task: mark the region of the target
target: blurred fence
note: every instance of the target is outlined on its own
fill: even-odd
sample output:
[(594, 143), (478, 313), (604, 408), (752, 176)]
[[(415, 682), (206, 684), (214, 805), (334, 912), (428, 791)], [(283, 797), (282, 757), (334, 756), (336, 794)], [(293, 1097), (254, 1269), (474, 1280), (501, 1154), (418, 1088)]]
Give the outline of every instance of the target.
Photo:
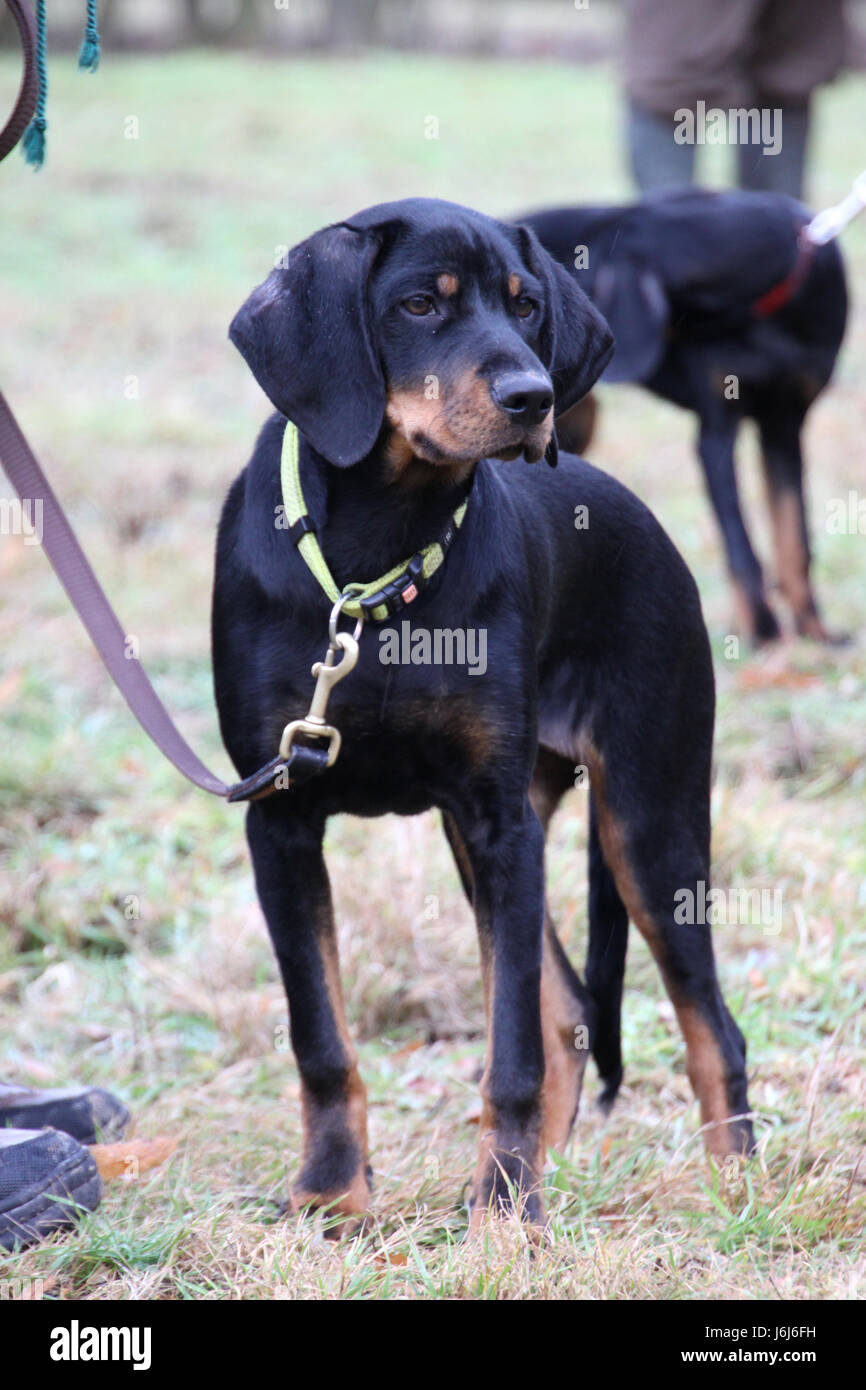
[[(100, 28), (107, 51), (161, 51), (202, 44), (247, 47), (283, 54), (314, 49), (348, 53), (368, 46), (490, 56), (551, 56), (585, 62), (609, 58), (617, 53), (623, 18), (623, 0), (99, 0)], [(78, 49), (82, 31), (86, 0), (48, 0), (49, 42), (52, 49)], [(851, 68), (866, 68), (866, 0), (848, 0)], [(0, 0), (0, 47), (17, 42), (14, 27)]]
[[(285, 51), (321, 48), (346, 51), (367, 45), (487, 54), (555, 53), (590, 60), (608, 55), (615, 45), (620, 20), (621, 0), (100, 0), (100, 29), (107, 49), (160, 50), (198, 44), (252, 46)], [(85, 0), (48, 0), (49, 43), (55, 48), (73, 48), (80, 42)], [(11, 44), (15, 33), (0, 1), (0, 43)]]

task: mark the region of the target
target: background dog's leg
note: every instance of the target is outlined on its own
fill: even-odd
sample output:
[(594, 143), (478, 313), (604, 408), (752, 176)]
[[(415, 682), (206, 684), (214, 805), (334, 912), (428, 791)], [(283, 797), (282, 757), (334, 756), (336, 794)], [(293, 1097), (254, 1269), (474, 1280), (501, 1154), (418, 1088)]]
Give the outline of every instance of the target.
[(472, 1194), (472, 1229), (478, 1229), (489, 1209), (498, 1210), (511, 1206), (510, 1186), (523, 1198), (526, 1218), (539, 1225), (545, 1220), (539, 1186), (544, 1154), (543, 1100), (544, 1060), (541, 1019), (541, 971), (544, 916), (543, 829), (528, 803), (520, 820), (504, 821), (499, 807), (494, 827), (493, 819), (474, 820), (469, 827), (448, 814), (443, 819), (464, 885), (471, 893), (478, 930), (487, 1023), (486, 1061), (481, 1084), (482, 1100), (479, 1152)]
[(733, 584), (739, 619), (751, 641), (757, 643), (777, 638), (780, 634), (779, 624), (766, 599), (761, 567), (752, 547), (740, 508), (735, 469), (734, 448), (739, 420), (737, 415), (716, 402), (702, 413), (698, 446), (710, 497), (722, 532), (729, 572)]
[(596, 1008), (593, 1054), (604, 1087), (598, 1103), (608, 1111), (615, 1100), (623, 1075), (621, 1040), (621, 1010), (628, 936), (628, 913), (618, 893), (613, 875), (604, 858), (599, 840), (597, 807), (591, 793), (588, 843), (589, 891), (588, 913), (589, 923), (586, 971), (587, 986)]
[(805, 411), (801, 401), (789, 399), (762, 402), (755, 412), (759, 428), (772, 524), (776, 571), (780, 587), (792, 610), (798, 634), (827, 641), (828, 634), (819, 615), (810, 579), (811, 558), (803, 492), (803, 462), (801, 448), (801, 432)]
[(329, 883), (322, 851), (322, 826), (308, 823), (282, 800), (277, 799), (251, 804), (246, 821), (258, 892), (289, 1001), (292, 1043), (301, 1077), (304, 1136), (300, 1175), (292, 1193), (293, 1206), (334, 1204), (330, 1209), (350, 1217), (365, 1212), (370, 1196), (367, 1163), (366, 1096), (345, 1017)]

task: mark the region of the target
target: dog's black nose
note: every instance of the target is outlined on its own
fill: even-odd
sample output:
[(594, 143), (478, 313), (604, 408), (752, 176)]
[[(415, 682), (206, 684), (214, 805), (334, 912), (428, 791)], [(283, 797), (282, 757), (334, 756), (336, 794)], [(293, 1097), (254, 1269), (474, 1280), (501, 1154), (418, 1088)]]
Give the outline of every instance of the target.
[(517, 372), (504, 375), (494, 382), (491, 393), (496, 404), (509, 415), (514, 422), (532, 427), (542, 422), (553, 405), (553, 390), (549, 379), (538, 374)]

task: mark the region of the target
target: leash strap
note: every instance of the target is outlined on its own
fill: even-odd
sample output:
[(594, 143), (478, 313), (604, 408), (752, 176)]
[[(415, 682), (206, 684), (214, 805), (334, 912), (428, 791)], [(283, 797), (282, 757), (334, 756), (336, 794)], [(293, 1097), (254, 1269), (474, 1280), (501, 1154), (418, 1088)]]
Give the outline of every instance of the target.
[(282, 786), (293, 787), (324, 771), (328, 764), (328, 750), (294, 743), (285, 758), (278, 756), (249, 777), (229, 786), (206, 767), (183, 738), (159, 698), (139, 660), (128, 655), (127, 636), (88, 561), (44, 473), (4, 397), (0, 391), (0, 462), (22, 503), (42, 505), (42, 545), (108, 671), (141, 726), (164, 755), (189, 781), (206, 791), (236, 801), (257, 799), (276, 790), (275, 779), (282, 773)]
[(15, 105), (5, 125), (0, 133), (0, 162), (16, 147), (35, 113), (39, 88), (36, 61), (36, 33), (33, 15), (25, 0), (7, 0), (7, 5), (18, 28), (22, 50), (23, 67), (21, 84)]
[(862, 171), (854, 180), (851, 191), (840, 203), (815, 215), (812, 220), (804, 229), (805, 236), (815, 245), (822, 245), (837, 237), (849, 222), (863, 211), (866, 206), (866, 171)]
[[(412, 602), (441, 566), (466, 514), (468, 498), (456, 510), (442, 536), (406, 561), (395, 566), (380, 578), (363, 584), (353, 583), (344, 587), (342, 610), (347, 616), (365, 620), (382, 621)], [(282, 447), (281, 474), (283, 501), (290, 537), (332, 605), (342, 597), (323, 555), (313, 523), (307, 512), (300, 481), (297, 428), (292, 421), (287, 421)]]

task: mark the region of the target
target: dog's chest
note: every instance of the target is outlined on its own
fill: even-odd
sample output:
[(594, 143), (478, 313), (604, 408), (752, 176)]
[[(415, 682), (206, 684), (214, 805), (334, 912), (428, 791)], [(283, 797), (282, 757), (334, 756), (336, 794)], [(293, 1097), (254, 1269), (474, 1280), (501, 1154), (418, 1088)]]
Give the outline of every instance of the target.
[[(333, 810), (346, 810), (357, 814), (414, 813), (453, 799), (455, 789), (498, 763), (508, 742), (503, 733), (509, 722), (501, 700), (494, 700), (487, 680), (470, 676), (466, 668), (372, 662), (374, 642), (368, 647), (366, 660), (332, 690), (326, 720), (340, 731), (342, 742), (339, 758), (318, 787)], [(302, 701), (294, 702), (291, 717), (296, 717)], [(364, 633), (364, 643), (375, 634)]]
[(499, 743), (497, 722), (484, 690), (458, 673), (426, 670), (422, 679), (403, 670), (385, 668), (374, 699), (362, 700), (352, 706), (350, 690), (346, 690), (345, 736), (346, 774), (369, 783), (374, 788), (414, 787), (418, 797), (433, 796), (441, 784), (481, 769), (495, 759)]

